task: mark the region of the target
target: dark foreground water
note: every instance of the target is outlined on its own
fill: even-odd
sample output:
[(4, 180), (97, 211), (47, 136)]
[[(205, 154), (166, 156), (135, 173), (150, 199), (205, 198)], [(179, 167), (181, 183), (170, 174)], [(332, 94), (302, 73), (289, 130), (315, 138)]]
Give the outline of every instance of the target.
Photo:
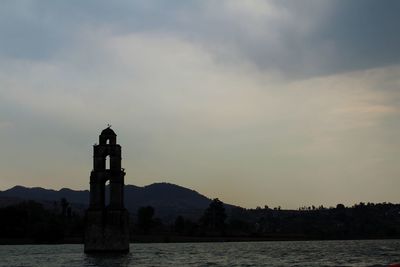
[(25, 266), (102, 266), (106, 267), (123, 266), (358, 266), (387, 266), (391, 263), (400, 262), (400, 240), (376, 240), (372, 241), (307, 241), (285, 242), (255, 242), (221, 243), (205, 243), (131, 244), (130, 253), (126, 255), (84, 255), (82, 245), (24, 245), (0, 246), (0, 265), (9, 267), (16, 266), (20, 267)]

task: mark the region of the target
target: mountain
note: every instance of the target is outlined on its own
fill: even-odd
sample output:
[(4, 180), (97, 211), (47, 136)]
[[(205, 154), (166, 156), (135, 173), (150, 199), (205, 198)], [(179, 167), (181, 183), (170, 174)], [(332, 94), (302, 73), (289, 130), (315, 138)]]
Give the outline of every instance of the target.
[(177, 185), (166, 183), (156, 183), (143, 187), (139, 187), (131, 185), (127, 185), (125, 188), (125, 202), (126, 208), (134, 214), (140, 206), (150, 206), (155, 207), (156, 215), (166, 221), (170, 221), (175, 219), (179, 215), (189, 218), (197, 219), (208, 206), (211, 200), (195, 191)]
[(34, 187), (30, 188), (21, 186), (16, 186), (12, 188), (4, 191), (0, 191), (0, 197), (12, 197), (24, 199), (43, 201), (59, 201), (62, 197), (66, 198), (70, 202), (84, 204), (88, 205), (89, 199), (89, 191), (87, 190), (81, 191), (77, 191), (66, 188), (61, 188), (63, 189), (57, 191), (52, 189), (46, 189), (39, 187)]
[[(152, 206), (155, 210), (155, 216), (160, 218), (165, 222), (171, 222), (179, 215), (196, 220), (200, 217), (203, 212), (208, 206), (211, 200), (195, 191), (184, 187), (168, 183), (155, 183), (150, 185), (142, 187), (131, 185), (125, 185), (125, 206), (130, 212), (132, 216), (136, 215), (138, 208), (145, 206)], [(46, 189), (38, 187), (29, 188), (21, 186), (16, 186), (4, 191), (0, 191), (0, 206), (7, 205), (25, 200), (33, 200), (41, 202), (47, 205), (62, 198), (66, 198), (73, 208), (83, 211), (88, 206), (89, 200), (89, 190), (73, 190), (66, 188), (59, 190)], [(226, 204), (227, 210), (234, 206)], [(108, 195), (106, 192), (106, 203), (108, 200)]]

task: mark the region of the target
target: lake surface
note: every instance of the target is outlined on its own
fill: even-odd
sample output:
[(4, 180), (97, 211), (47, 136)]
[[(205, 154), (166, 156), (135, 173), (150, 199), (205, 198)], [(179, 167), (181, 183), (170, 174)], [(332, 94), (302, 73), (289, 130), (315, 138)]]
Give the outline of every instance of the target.
[(243, 242), (221, 243), (177, 243), (155, 244), (131, 244), (130, 248), (131, 252), (126, 255), (84, 255), (82, 245), (6, 245), (0, 246), (0, 266), (14, 267), (31, 266), (63, 266), (67, 267), (82, 266), (120, 267), (136, 266), (140, 267), (145, 266), (358, 266), (387, 266), (391, 263), (400, 262), (400, 240), (368, 240), (366, 241), (322, 241), (270, 242)]

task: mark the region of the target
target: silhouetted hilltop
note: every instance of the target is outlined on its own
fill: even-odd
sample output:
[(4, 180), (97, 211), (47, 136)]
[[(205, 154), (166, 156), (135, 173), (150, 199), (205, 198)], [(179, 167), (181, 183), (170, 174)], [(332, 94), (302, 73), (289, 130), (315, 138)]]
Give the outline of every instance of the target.
[[(187, 218), (198, 219), (204, 210), (210, 204), (211, 200), (205, 196), (193, 190), (173, 184), (167, 183), (156, 183), (142, 187), (131, 185), (125, 185), (125, 203), (126, 207), (134, 217), (137, 212), (138, 208), (144, 206), (153, 206), (156, 212), (156, 216), (161, 218), (166, 222), (174, 220), (176, 216), (181, 215)], [(17, 203), (23, 200), (33, 200), (48, 204), (51, 202), (58, 201), (62, 198), (67, 199), (69, 203), (76, 207), (82, 206), (85, 207), (89, 204), (89, 190), (73, 190), (66, 188), (60, 190), (46, 189), (39, 187), (30, 188), (21, 186), (16, 186), (4, 191), (0, 191), (0, 206)], [(229, 210), (233, 205), (225, 205)], [(106, 194), (106, 201), (108, 201), (108, 194)]]
[(36, 200), (41, 201), (57, 201), (61, 199), (61, 198), (65, 198), (69, 201), (74, 203), (87, 204), (89, 200), (89, 190), (83, 190), (82, 191), (76, 190), (72, 190), (67, 188), (63, 188), (57, 191), (52, 189), (46, 189), (39, 187), (34, 187), (30, 188), (22, 186), (16, 186), (4, 191), (0, 191), (0, 197), (14, 197), (22, 199)]
[(140, 187), (129, 185), (125, 186), (125, 204), (128, 210), (135, 214), (138, 208), (144, 206), (151, 206), (155, 208), (156, 216), (160, 217), (167, 221), (170, 221), (175, 219), (177, 215), (182, 215), (188, 218), (197, 219), (212, 200), (204, 196), (193, 190), (169, 183), (155, 183), (144, 187)]

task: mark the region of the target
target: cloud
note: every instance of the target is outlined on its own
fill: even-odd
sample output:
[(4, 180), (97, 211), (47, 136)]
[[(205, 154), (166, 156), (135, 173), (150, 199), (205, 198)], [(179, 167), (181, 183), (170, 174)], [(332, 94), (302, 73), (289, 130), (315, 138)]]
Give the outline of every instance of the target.
[(224, 45), (236, 47), (236, 51), (258, 66), (263, 69), (276, 69), (284, 73), (287, 78), (302, 78), (339, 73), (356, 70), (361, 70), (399, 64), (400, 56), (398, 49), (400, 42), (400, 38), (396, 31), (400, 21), (396, 11), (400, 8), (398, 1), (387, 1), (383, 4), (372, 0), (357, 3), (341, 0), (328, 2), (314, 1), (245, 1), (246, 4), (238, 4), (238, 1), (225, 1), (226, 5), (212, 13), (212, 17), (218, 22), (216, 27), (213, 23), (213, 28), (221, 27), (219, 32), (223, 39)]
[[(358, 201), (394, 201), (398, 194), (391, 188), (398, 188), (396, 178), (399, 168), (393, 159), (398, 158), (399, 68), (396, 64), (396, 50), (388, 49), (383, 55), (357, 52), (349, 56), (341, 56), (360, 47), (357, 39), (343, 37), (346, 30), (365, 39), (367, 33), (358, 32), (356, 14), (347, 10), (348, 2), (284, 1), (232, 1), (192, 1), (182, 4), (177, 1), (123, 1), (111, 4), (107, 1), (45, 2), (8, 2), (1, 15), (0, 32), (10, 37), (0, 45), (0, 137), (5, 154), (0, 158), (0, 167), (3, 171), (0, 186), (6, 188), (16, 183), (54, 187), (87, 188), (91, 161), (90, 146), (97, 141), (97, 134), (108, 122), (113, 125), (122, 144), (128, 183), (143, 184), (165, 180), (187, 186), (228, 202), (249, 206), (264, 204), (296, 208), (298, 204), (334, 204), (339, 201), (351, 204)], [(381, 35), (382, 42), (396, 43), (396, 37), (389, 37), (390, 26), (385, 34)], [(379, 12), (364, 16), (373, 18), (376, 29), (380, 28)], [(379, 49), (381, 41), (372, 41), (368, 44), (372, 52)], [(358, 12), (364, 13), (373, 5), (366, 0)], [(388, 1), (387, 8), (395, 3)]]
[[(1, 70), (1, 93), (3, 112), (3, 119), (12, 123), (14, 127), (2, 135), (8, 141), (7, 149), (15, 151), (7, 157), (15, 161), (10, 165), (19, 171), (7, 172), (10, 178), (26, 177), (25, 184), (44, 184), (85, 188), (90, 160), (90, 144), (97, 142), (95, 129), (99, 129), (109, 122), (114, 124), (124, 148), (124, 165), (129, 172), (128, 183), (144, 184), (163, 179), (196, 188), (210, 195), (224, 194), (226, 201), (256, 204), (260, 197), (256, 193), (254, 197), (240, 195), (241, 184), (246, 180), (247, 186), (263, 188), (277, 204), (291, 206), (299, 200), (288, 196), (295, 193), (288, 185), (296, 183), (304, 184), (295, 187), (305, 191), (301, 198), (305, 201), (315, 202), (325, 196), (318, 194), (313, 198), (307, 198), (311, 184), (320, 187), (329, 180), (340, 180), (347, 172), (360, 174), (359, 167), (344, 167), (349, 160), (360, 163), (376, 157), (386, 158), (387, 143), (395, 140), (384, 140), (381, 133), (375, 135), (384, 120), (397, 115), (398, 107), (391, 102), (398, 93), (377, 90), (384, 80), (389, 88), (397, 86), (399, 80), (391, 75), (398, 72), (398, 68), (380, 69), (288, 82), (273, 73), (264, 72), (245, 61), (235, 65), (222, 62), (209, 50), (195, 42), (155, 33), (116, 34), (107, 30), (82, 30), (80, 41), (70, 53), (66, 52), (45, 62), (16, 60), (8, 63)], [(49, 179), (56, 173), (79, 178), (74, 181)], [(19, 161), (21, 153), (33, 159), (39, 150), (43, 159), (24, 162)], [(59, 163), (47, 166), (45, 162), (63, 151)], [(358, 147), (363, 143), (374, 143), (375, 151)], [(237, 184), (230, 191), (225, 189), (227, 183)], [(280, 196), (274, 194), (271, 188), (285, 193)], [(67, 166), (81, 166), (70, 170)], [(363, 155), (354, 160), (361, 150)], [(375, 167), (384, 163), (375, 161)], [(320, 181), (323, 170), (327, 172)], [(66, 166), (62, 166), (63, 161), (69, 162)], [(311, 169), (318, 170), (310, 174)]]
[(385, 1), (385, 4), (372, 0), (356, 3), (338, 0), (327, 2), (309, 0), (305, 1), (263, 1), (259, 0), (239, 1), (191, 1), (183, 3), (179, 1), (155, 1), (120, 1), (116, 3), (105, 1), (70, 1), (66, 3), (43, 1), (5, 2), (2, 11), (0, 33), (5, 37), (0, 45), (0, 56), (38, 60), (56, 56), (66, 49), (71, 49), (76, 41), (76, 34), (83, 28), (109, 29), (118, 35), (144, 32), (163, 33), (167, 35), (190, 40), (211, 49), (220, 59), (228, 62), (238, 58), (249, 62), (264, 70), (280, 72), (288, 79), (303, 78), (381, 67), (398, 64), (400, 59), (398, 49), (400, 42), (397, 32), (397, 26), (400, 22), (396, 12), (400, 4), (395, 0)]

